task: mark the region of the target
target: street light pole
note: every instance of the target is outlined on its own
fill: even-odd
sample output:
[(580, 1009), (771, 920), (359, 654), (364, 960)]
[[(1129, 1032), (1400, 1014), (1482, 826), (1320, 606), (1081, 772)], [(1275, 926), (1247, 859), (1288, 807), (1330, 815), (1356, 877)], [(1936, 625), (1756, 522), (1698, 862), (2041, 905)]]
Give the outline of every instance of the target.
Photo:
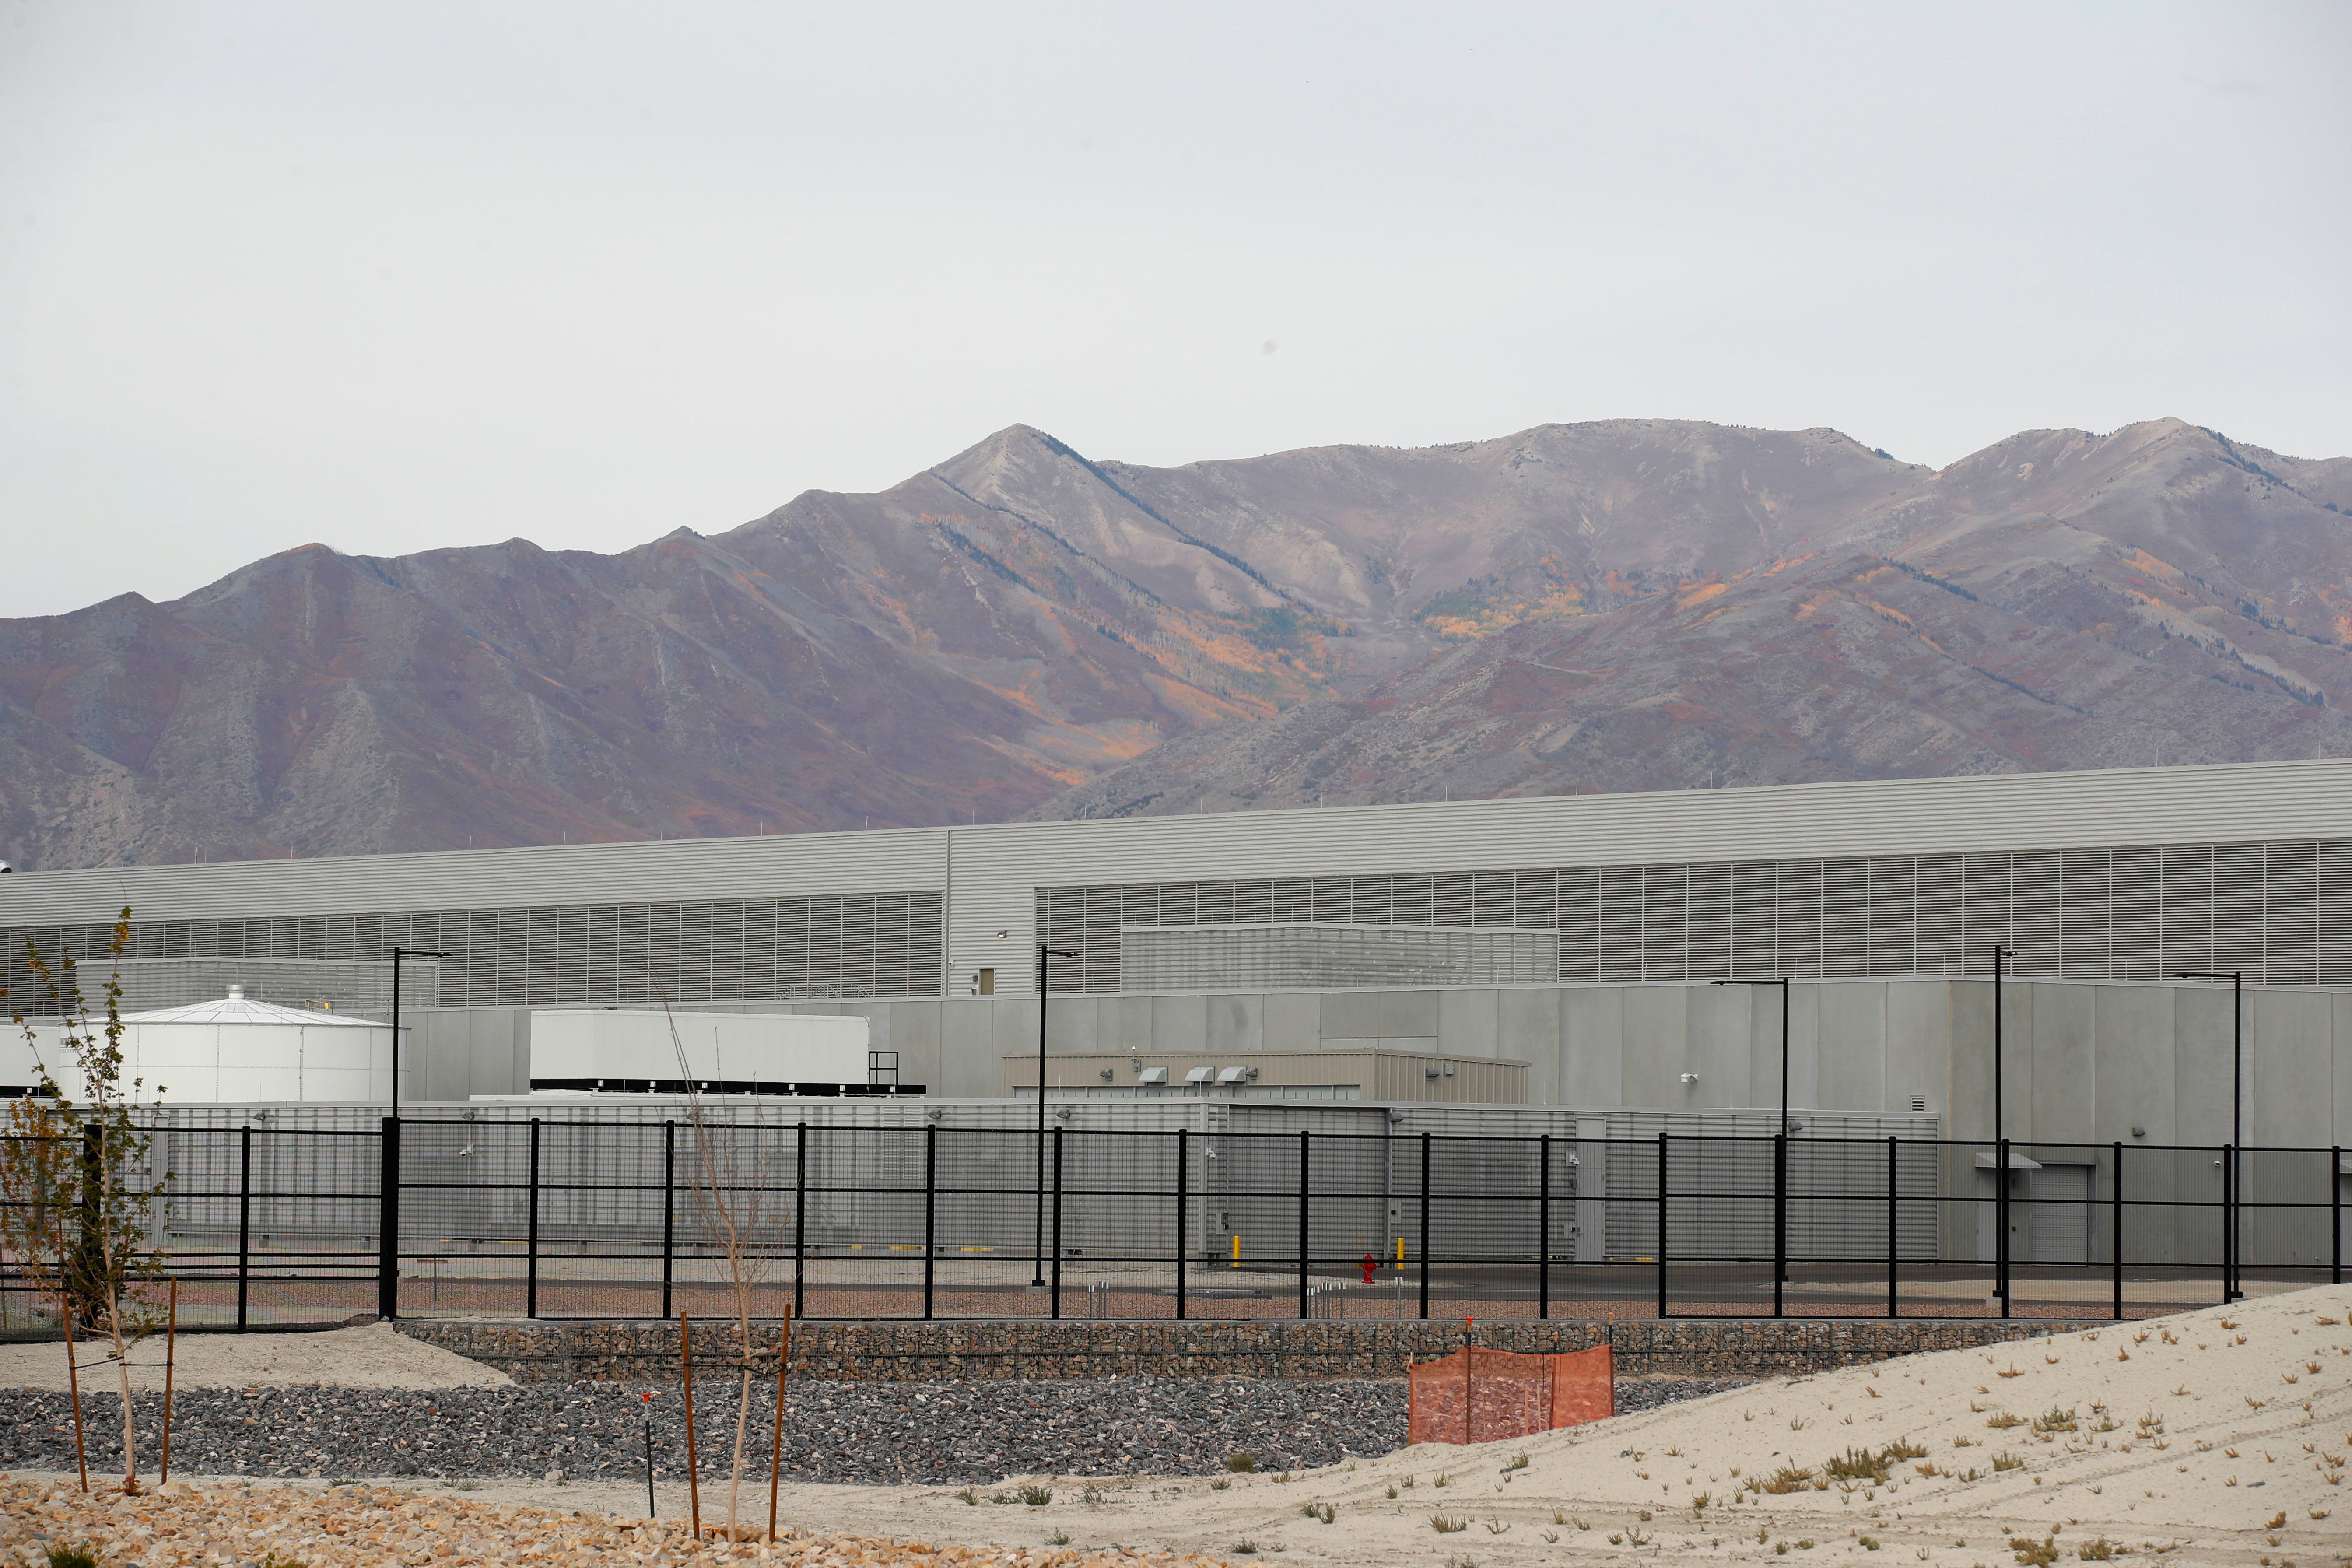
[(2010, 1158), (2005, 1139), (2003, 1066), (2003, 960), (2015, 957), (2014, 952), (1998, 944), (1993, 947), (1993, 1117), (1997, 1228), (1996, 1249), (1996, 1291), (2001, 1305), (2001, 1317), (2009, 1318), (2011, 1307), (2010, 1226)]
[(2225, 1300), (2243, 1299), (2238, 1278), (2240, 1240), (2239, 1211), (2243, 1201), (2242, 1155), (2244, 1141), (2242, 1108), (2242, 970), (2225, 972), (2174, 972), (2173, 978), (2212, 981), (2227, 978), (2232, 982), (2233, 1024), (2232, 1045), (2232, 1122), (2229, 1142), (2231, 1163), (2225, 1248)]
[(1775, 1139), (1775, 1248), (1774, 1315), (1778, 1319), (1783, 1312), (1783, 1288), (1788, 1278), (1786, 1234), (1787, 1141), (1793, 1128), (1790, 1114), (1790, 978), (1784, 975), (1771, 981), (1717, 980), (1715, 985), (1745, 984), (1779, 986), (1780, 996), (1780, 1111), (1778, 1135)]
[(1036, 1185), (1032, 1288), (1045, 1286), (1043, 1248), (1045, 1224), (1045, 1195), (1046, 1152), (1046, 1018), (1050, 957), (1076, 958), (1076, 952), (1053, 949), (1041, 943), (1038, 947), (1038, 992), (1040, 1000), (1038, 1045)]
[(450, 954), (445, 951), (407, 949), (396, 946), (392, 951), (392, 1019), (393, 1043), (392, 1079), (390, 1094), (391, 1112), (395, 1119), (398, 1115), (401, 1034), (401, 961), (404, 957), (446, 958)]

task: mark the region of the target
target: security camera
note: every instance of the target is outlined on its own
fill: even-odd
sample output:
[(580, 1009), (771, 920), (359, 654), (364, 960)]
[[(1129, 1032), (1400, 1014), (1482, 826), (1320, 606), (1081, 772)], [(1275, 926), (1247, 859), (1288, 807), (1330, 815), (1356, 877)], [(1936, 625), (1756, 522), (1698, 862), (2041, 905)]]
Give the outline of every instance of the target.
[(1696, 1073), (1685, 1072), (1679, 1075), (1681, 1083), (1686, 1087), (1696, 1085), (1699, 1080), (1699, 1077)]

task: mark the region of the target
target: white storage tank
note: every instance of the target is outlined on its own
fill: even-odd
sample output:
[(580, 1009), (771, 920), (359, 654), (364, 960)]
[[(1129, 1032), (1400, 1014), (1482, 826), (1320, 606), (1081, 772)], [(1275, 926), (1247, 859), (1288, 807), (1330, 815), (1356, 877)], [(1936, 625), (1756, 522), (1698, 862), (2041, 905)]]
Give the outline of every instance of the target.
[[(173, 1104), (327, 1102), (384, 1103), (390, 1098), (394, 1031), (387, 1023), (270, 1004), (244, 996), (242, 985), (231, 984), (226, 998), (122, 1016), (123, 1089), (134, 1079), (143, 1080), (137, 1098)], [(80, 1101), (84, 1088), (56, 1025), (36, 1026), (37, 1045), (29, 1046), (18, 1036), (12, 1043), (22, 1061), (0, 1062), (0, 1075), (10, 1086), (30, 1088), (37, 1082), (34, 1058), (47, 1064), (63, 1094)]]
[(862, 1089), (869, 1084), (869, 1021), (862, 1016), (836, 1016), (564, 1009), (535, 1011), (530, 1015), (530, 1085), (534, 1090), (563, 1089), (615, 1092), (677, 1092), (688, 1079), (709, 1092), (742, 1093), (833, 1092), (845, 1086)]

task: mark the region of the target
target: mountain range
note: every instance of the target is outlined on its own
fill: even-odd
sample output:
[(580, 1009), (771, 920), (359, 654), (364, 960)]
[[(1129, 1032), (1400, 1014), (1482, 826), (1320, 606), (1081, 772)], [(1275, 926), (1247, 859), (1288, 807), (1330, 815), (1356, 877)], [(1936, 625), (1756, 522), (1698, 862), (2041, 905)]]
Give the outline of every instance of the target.
[(1162, 468), (1090, 459), (1047, 434), (1017, 425), (878, 495), (813, 491), (727, 533), (670, 535), (614, 556), (506, 543), (380, 558), (310, 545), (266, 558), (170, 604), (127, 594), (67, 615), (0, 621), (0, 857), (40, 868), (1382, 801), (2259, 758), (2352, 751), (2352, 459), (2296, 459), (2166, 418), (2109, 433), (2026, 431), (1938, 470), (1902, 461), (1831, 429), (1782, 432), (1658, 419), (1542, 426), (1495, 440), (1410, 449), (1342, 446)]

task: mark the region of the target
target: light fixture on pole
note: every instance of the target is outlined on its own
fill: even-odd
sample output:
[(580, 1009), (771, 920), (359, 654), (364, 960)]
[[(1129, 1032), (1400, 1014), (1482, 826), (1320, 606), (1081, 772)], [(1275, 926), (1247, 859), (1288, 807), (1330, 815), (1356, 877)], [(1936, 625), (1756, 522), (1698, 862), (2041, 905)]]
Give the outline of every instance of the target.
[(2014, 951), (1997, 944), (1993, 947), (1993, 1116), (1997, 1227), (1996, 1248), (1996, 1289), (2004, 1320), (2011, 1315), (2011, 1293), (2010, 1272), (2010, 1160), (2004, 1132), (2003, 1061), (2004, 1058), (2003, 1015), (2004, 960), (2015, 957)]
[(1779, 1134), (1775, 1139), (1775, 1247), (1774, 1313), (1777, 1318), (1782, 1313), (1784, 1286), (1788, 1278), (1786, 1236), (1787, 1139), (1793, 1130), (1790, 1110), (1790, 977), (1784, 975), (1771, 980), (1716, 980), (1713, 984), (1776, 985), (1780, 991), (1780, 1105)]
[(404, 957), (421, 957), (440, 960), (451, 955), (446, 951), (407, 949), (396, 946), (392, 951), (392, 1022), (393, 1040), (392, 1079), (390, 1096), (391, 1112), (396, 1119), (399, 1108), (399, 1082), (401, 1035), (401, 963)]
[(1077, 958), (1076, 952), (1053, 949), (1041, 943), (1038, 947), (1039, 1036), (1037, 1096), (1036, 1187), (1032, 1288), (1041, 1288), (1045, 1285), (1043, 1255), (1046, 1150), (1046, 1017), (1049, 984), (1049, 961), (1051, 957)]
[(2244, 1145), (2242, 1106), (2242, 971), (2218, 972), (2174, 971), (2172, 978), (2208, 981), (2230, 980), (2232, 984), (2232, 1120), (2229, 1141), (2231, 1155), (2230, 1194), (2224, 1263), (2226, 1300), (2242, 1299), (2243, 1293), (2239, 1287), (2239, 1213), (2243, 1201), (2242, 1152)]

